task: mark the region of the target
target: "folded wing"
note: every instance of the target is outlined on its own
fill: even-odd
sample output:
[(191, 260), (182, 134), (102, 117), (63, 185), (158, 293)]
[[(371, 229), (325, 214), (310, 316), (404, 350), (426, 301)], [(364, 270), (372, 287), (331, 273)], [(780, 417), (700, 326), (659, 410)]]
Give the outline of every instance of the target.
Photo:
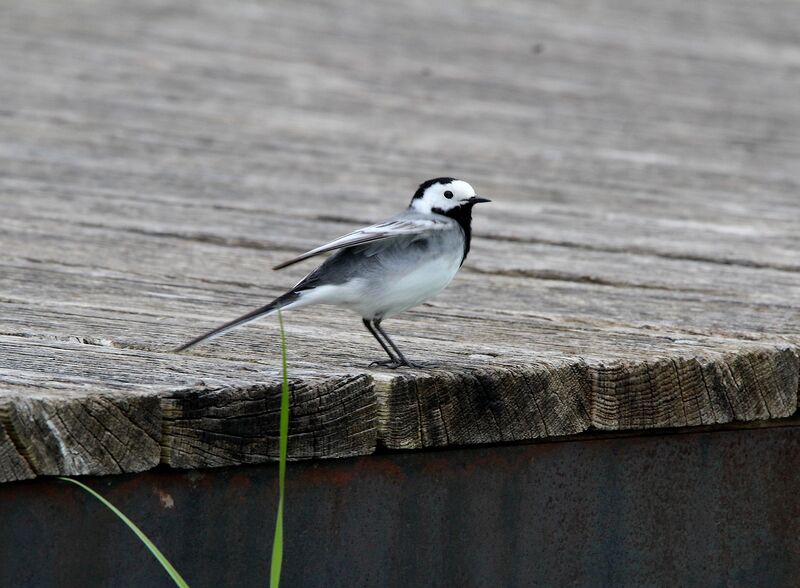
[(395, 237), (426, 233), (445, 229), (449, 227), (448, 221), (428, 218), (406, 218), (404, 219), (394, 219), (357, 230), (307, 252), (293, 259), (275, 266), (273, 270), (279, 270), (309, 258), (329, 251), (387, 239)]

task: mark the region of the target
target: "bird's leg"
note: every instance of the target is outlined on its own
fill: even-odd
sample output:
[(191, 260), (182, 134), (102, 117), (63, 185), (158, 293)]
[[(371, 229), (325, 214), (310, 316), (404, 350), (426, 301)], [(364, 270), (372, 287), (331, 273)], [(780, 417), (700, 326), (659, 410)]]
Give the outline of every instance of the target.
[(407, 360), (399, 349), (386, 332), (382, 329), (381, 324), (382, 319), (376, 319), (374, 322), (374, 328), (384, 337), (396, 354), (400, 361), (394, 366), (388, 366), (391, 367), (407, 366), (410, 367), (421, 367)]
[(387, 345), (377, 333), (370, 320), (364, 318), (362, 321), (364, 325), (380, 344), (384, 350), (389, 356), (389, 360), (371, 362), (370, 367), (377, 365), (388, 367), (397, 367), (402, 364), (392, 353)]

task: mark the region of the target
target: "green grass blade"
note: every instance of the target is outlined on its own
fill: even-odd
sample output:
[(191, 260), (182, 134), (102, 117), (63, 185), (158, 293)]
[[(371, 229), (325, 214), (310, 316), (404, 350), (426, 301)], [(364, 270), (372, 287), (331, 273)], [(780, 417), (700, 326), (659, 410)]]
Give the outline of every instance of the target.
[(145, 534), (125, 515), (111, 503), (95, 491), (86, 485), (76, 480), (65, 477), (58, 477), (58, 479), (76, 485), (94, 497), (108, 508), (131, 529), (150, 551), (158, 561), (164, 568), (176, 585), (182, 588), (189, 588), (187, 583), (167, 559)]
[(270, 582), (270, 588), (279, 588), (283, 554), (283, 517), (287, 453), (288, 445), (289, 411), (289, 389), (287, 363), (286, 341), (283, 320), (280, 310), (278, 316), (280, 328), (282, 365), (282, 388), (280, 422), (279, 462), (279, 500), (278, 504), (272, 554)]

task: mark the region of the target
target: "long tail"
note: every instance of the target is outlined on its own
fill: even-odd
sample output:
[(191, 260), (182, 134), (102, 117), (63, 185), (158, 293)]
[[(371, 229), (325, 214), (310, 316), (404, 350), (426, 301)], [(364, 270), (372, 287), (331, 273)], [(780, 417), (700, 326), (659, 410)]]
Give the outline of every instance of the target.
[(199, 343), (217, 336), (242, 325), (249, 323), (269, 315), (297, 301), (301, 295), (294, 290), (282, 295), (263, 307), (254, 310), (193, 339), (187, 343), (177, 348), (175, 352), (181, 352)]

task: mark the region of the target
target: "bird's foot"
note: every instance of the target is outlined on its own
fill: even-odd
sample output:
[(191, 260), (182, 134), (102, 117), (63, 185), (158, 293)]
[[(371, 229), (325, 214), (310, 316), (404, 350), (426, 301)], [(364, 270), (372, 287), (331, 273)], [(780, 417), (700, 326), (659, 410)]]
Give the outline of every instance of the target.
[(370, 368), (375, 367), (384, 367), (390, 369), (395, 369), (401, 366), (401, 362), (394, 359), (389, 359), (383, 360), (374, 361), (368, 365)]
[(403, 366), (418, 369), (420, 369), (424, 366), (407, 360), (403, 363), (400, 364)]
[(388, 359), (384, 360), (374, 361), (368, 366), (371, 367), (377, 366), (382, 367), (389, 369), (396, 369), (400, 367), (420, 368), (420, 366), (412, 362), (406, 360), (402, 361), (394, 359)]

